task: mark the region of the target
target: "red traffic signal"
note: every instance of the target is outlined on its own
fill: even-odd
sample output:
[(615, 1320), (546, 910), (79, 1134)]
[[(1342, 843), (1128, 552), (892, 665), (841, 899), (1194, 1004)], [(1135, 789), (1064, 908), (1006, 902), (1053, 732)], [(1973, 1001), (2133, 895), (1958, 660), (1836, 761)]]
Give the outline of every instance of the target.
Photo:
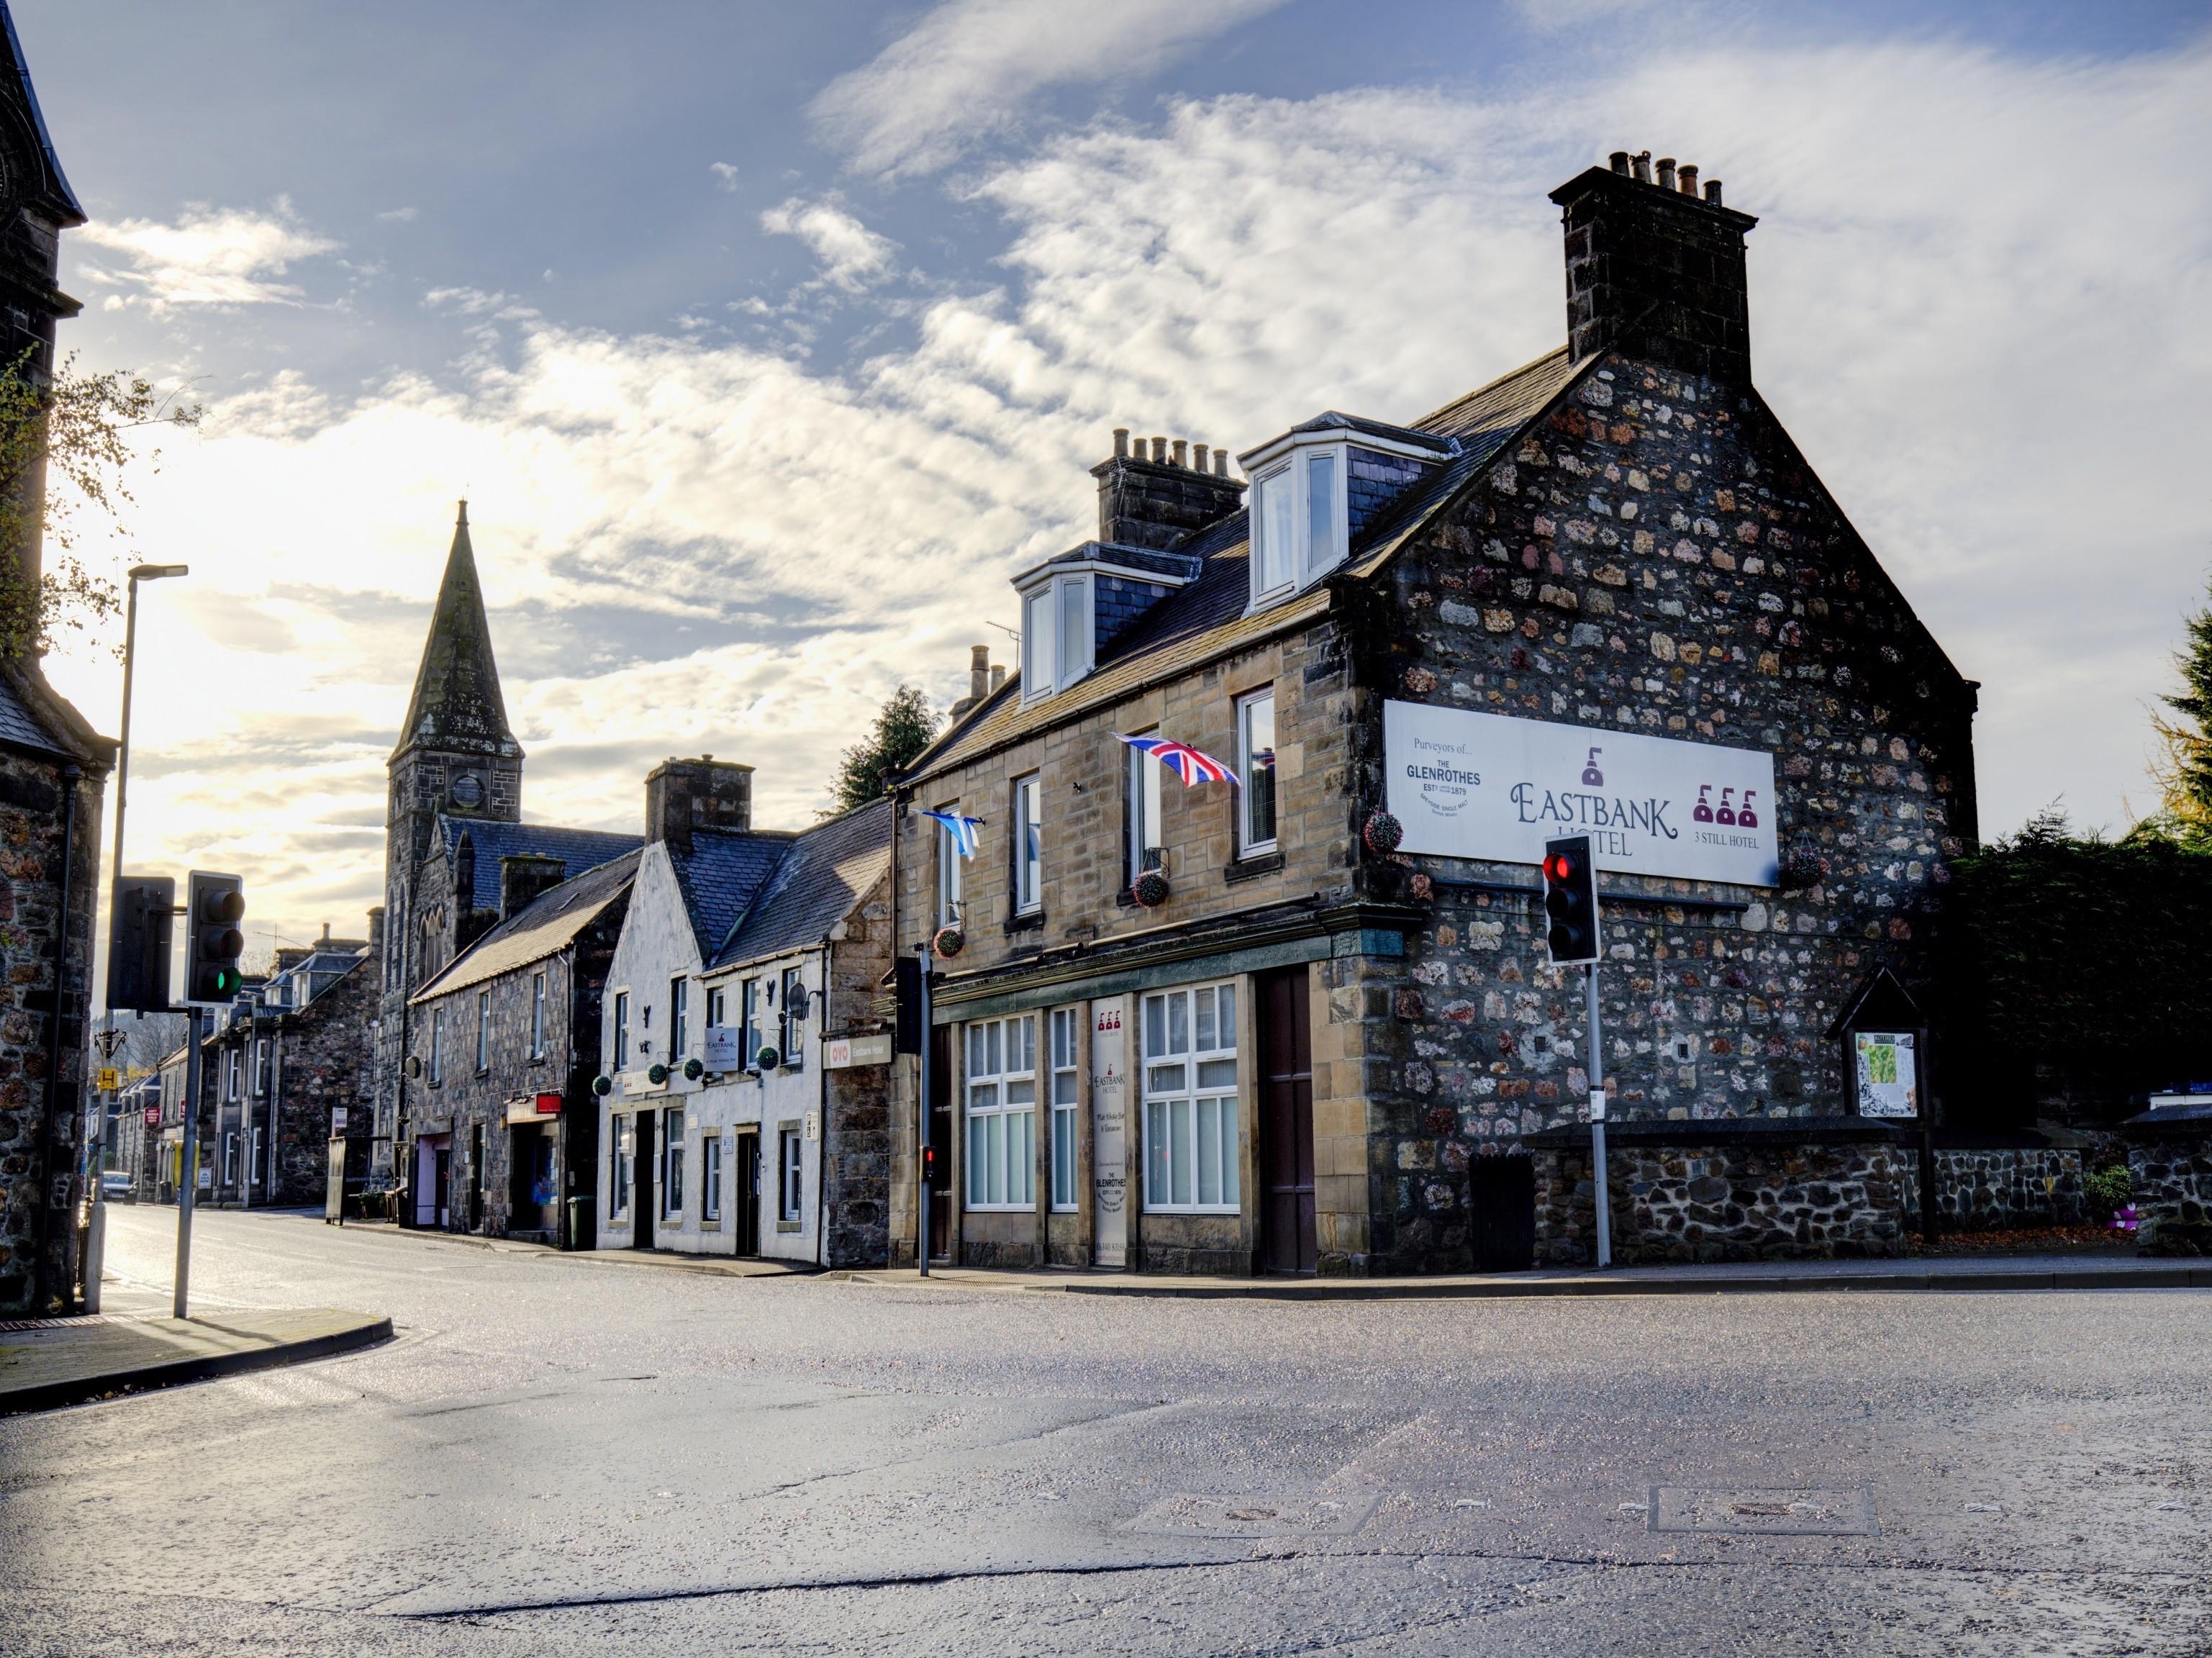
[(1593, 963), (1600, 958), (1601, 946), (1595, 872), (1588, 835), (1548, 841), (1541, 866), (1545, 882), (1545, 904), (1548, 922), (1547, 939), (1551, 961), (1556, 965)]

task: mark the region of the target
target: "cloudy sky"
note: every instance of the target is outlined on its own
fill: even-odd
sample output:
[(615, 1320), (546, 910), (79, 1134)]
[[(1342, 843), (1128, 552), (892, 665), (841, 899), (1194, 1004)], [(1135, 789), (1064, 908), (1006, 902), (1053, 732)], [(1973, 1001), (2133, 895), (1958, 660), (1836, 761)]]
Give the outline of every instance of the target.
[[(191, 562), (191, 579), (149, 589), (141, 629), (131, 864), (240, 869), (251, 878), (257, 941), (357, 930), (380, 884), (382, 768), (406, 700), (458, 497), (467, 495), (532, 820), (631, 829), (652, 762), (703, 750), (752, 762), (763, 824), (796, 827), (821, 808), (834, 756), (902, 678), (950, 701), (975, 641), (1008, 647), (1011, 572), (1089, 533), (1095, 463), (1117, 424), (1245, 449), (1323, 406), (1405, 419), (1555, 345), (1565, 331), (1554, 185), (1620, 146), (1694, 160), (1762, 223), (1751, 241), (1757, 380), (1956, 663), (1985, 684), (1977, 756), (1988, 832), (2059, 800), (2082, 823), (2118, 827), (2149, 804), (2148, 708), (2212, 568), (2205, 384), (2212, 362), (2212, 34), (2201, 4), (1569, 0), (951, 0), (939, 3), (389, 0), (371, 9), (265, 0), (14, 0), (51, 129), (92, 223), (68, 239), (64, 283), (87, 307), (64, 336), (83, 364), (188, 382), (209, 417), (138, 482), (135, 556)], [(120, 685), (112, 656), (79, 647), (52, 664), (56, 679), (110, 731)]]

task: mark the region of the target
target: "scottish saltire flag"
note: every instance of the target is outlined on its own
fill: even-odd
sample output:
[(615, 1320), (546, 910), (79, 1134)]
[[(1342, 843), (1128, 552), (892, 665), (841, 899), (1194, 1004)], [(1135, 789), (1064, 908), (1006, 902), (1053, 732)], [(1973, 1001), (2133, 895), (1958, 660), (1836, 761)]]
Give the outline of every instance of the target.
[(921, 815), (938, 821), (947, 831), (959, 856), (969, 859), (976, 854), (979, 845), (978, 829), (984, 820), (948, 812), (925, 810)]
[(1115, 732), (1117, 739), (1138, 750), (1150, 755), (1176, 773), (1187, 787), (1208, 780), (1224, 780), (1241, 786), (1241, 780), (1226, 764), (1185, 744), (1154, 736), (1130, 736)]

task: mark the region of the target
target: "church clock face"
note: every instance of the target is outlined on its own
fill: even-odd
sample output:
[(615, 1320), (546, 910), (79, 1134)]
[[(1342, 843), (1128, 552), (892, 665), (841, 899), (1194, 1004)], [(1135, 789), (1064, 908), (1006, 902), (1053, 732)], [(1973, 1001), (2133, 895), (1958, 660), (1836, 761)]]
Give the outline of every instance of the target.
[(451, 786), (450, 793), (453, 802), (464, 808), (473, 809), (482, 805), (484, 792), (481, 780), (473, 774), (464, 774), (455, 780)]

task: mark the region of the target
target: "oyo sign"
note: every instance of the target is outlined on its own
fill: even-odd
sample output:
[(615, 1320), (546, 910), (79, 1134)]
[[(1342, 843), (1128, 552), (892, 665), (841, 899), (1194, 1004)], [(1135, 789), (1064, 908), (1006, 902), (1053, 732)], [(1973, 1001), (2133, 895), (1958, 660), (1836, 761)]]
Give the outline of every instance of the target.
[(1606, 871), (1770, 887), (1778, 881), (1773, 758), (1766, 752), (1413, 703), (1386, 701), (1384, 712), (1388, 806), (1403, 826), (1402, 852), (1535, 865), (1550, 838), (1587, 832), (1596, 865)]

